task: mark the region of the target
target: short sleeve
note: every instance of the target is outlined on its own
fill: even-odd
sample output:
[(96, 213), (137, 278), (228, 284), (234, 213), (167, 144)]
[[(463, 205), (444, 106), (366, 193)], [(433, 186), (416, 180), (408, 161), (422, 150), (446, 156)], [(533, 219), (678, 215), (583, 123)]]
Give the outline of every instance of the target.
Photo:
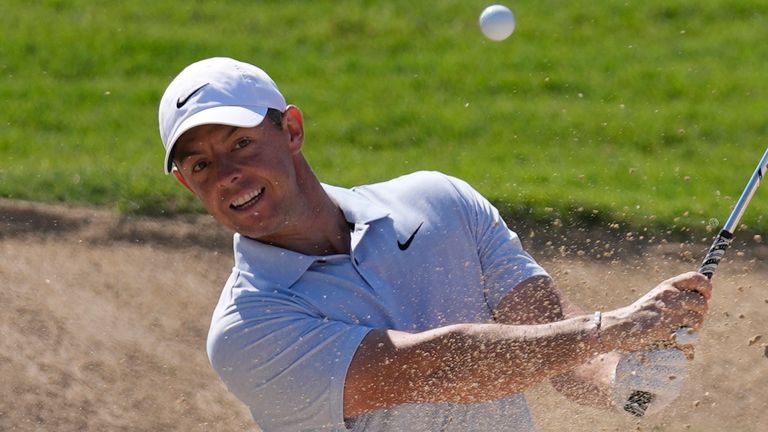
[(485, 291), (488, 305), (491, 310), (495, 310), (503, 297), (519, 284), (532, 277), (539, 276), (549, 276), (547, 272), (524, 250), (517, 234), (509, 229), (496, 208), (484, 197), (467, 183), (450, 176), (450, 180), (466, 204), (466, 212), (477, 247), (477, 251), (481, 266), (483, 287)]
[(214, 314), (208, 337), (207, 350), (212, 365), (230, 391), (248, 406), (257, 424), (266, 431), (329, 430), (344, 430), (343, 407), (343, 390), (347, 370), (356, 350), (370, 328), (324, 319), (303, 307), (301, 302), (288, 293), (275, 290), (267, 292), (252, 288), (238, 288), (236, 283), (224, 293)]

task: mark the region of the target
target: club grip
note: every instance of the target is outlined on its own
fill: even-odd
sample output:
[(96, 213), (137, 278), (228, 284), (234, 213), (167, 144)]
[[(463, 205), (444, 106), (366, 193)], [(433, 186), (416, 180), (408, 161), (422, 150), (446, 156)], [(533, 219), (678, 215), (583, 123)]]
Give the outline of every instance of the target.
[(722, 230), (715, 239), (712, 244), (700, 267), (699, 272), (711, 279), (718, 265), (724, 256), (725, 252), (733, 241), (733, 234), (726, 230)]

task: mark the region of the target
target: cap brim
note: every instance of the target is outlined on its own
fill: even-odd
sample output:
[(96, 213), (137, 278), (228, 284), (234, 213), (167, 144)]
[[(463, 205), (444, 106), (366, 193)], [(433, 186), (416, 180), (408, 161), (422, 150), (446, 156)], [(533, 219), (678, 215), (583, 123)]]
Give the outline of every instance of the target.
[(181, 135), (187, 131), (197, 126), (208, 124), (216, 124), (240, 127), (254, 127), (259, 125), (263, 120), (267, 112), (268, 108), (264, 107), (224, 106), (219, 106), (207, 109), (194, 114), (185, 119), (178, 127), (169, 141), (171, 144), (167, 147), (165, 157), (165, 170), (166, 174), (171, 173), (172, 163), (171, 157), (176, 142)]

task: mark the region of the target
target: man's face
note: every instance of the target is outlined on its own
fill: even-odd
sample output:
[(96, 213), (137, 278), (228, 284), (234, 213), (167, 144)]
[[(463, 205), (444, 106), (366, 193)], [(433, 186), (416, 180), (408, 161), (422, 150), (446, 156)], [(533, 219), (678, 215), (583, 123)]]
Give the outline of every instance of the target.
[(179, 139), (175, 147), (174, 162), (189, 187), (198, 197), (209, 213), (223, 225), (251, 238), (268, 241), (279, 238), (302, 213), (303, 196), (297, 181), (295, 160), (300, 154), (303, 129), (297, 139), (295, 119), (287, 118), (281, 125), (273, 124), (268, 117), (258, 126), (251, 128), (242, 128), (220, 125), (202, 125), (185, 132)]

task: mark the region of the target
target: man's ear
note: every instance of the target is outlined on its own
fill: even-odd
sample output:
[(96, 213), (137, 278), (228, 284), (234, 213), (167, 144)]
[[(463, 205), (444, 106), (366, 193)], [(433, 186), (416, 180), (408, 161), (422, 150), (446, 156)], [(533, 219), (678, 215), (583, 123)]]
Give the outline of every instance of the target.
[(284, 130), (288, 131), (290, 135), (290, 147), (293, 153), (298, 153), (302, 149), (304, 138), (303, 116), (299, 108), (294, 105), (288, 105), (283, 114), (283, 121), (282, 125)]
[(172, 172), (176, 179), (187, 189), (194, 194), (194, 192), (191, 188), (186, 180), (178, 169), (175, 165), (172, 169)]

